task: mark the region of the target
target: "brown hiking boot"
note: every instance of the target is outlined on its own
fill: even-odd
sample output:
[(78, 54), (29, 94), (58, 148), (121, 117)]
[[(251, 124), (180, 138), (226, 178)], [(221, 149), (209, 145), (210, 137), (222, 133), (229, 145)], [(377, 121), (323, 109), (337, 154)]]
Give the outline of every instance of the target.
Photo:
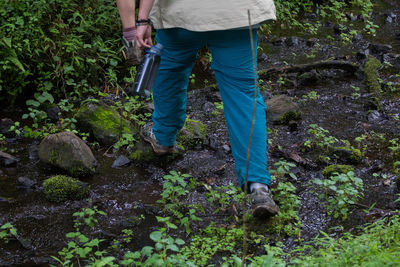
[(159, 155), (172, 154), (176, 151), (175, 150), (173, 146), (169, 147), (161, 145), (156, 138), (152, 130), (153, 124), (153, 122), (150, 122), (143, 126), (143, 127), (140, 134), (145, 141), (151, 144), (152, 147), (154, 152)]
[(136, 42), (134, 41), (128, 41), (124, 38), (126, 37), (122, 37), (123, 43), (125, 48), (123, 52), (123, 55), (128, 65), (132, 66), (136, 66), (140, 64), (143, 58), (144, 54), (143, 50), (136, 47)]
[(251, 196), (252, 208), (252, 212), (253, 216), (259, 218), (263, 218), (270, 217), (274, 215), (279, 211), (279, 207), (278, 206), (274, 201), (272, 197), (272, 195), (270, 191), (267, 187), (259, 187), (261, 188), (256, 188), (252, 191)]

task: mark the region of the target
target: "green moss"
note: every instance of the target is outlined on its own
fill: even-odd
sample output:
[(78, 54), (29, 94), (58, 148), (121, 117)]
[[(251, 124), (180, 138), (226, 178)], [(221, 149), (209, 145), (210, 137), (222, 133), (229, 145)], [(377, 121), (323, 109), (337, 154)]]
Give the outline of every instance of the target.
[(68, 200), (77, 200), (82, 199), (87, 196), (89, 192), (89, 188), (83, 183), (77, 179), (70, 177), (61, 175), (57, 175), (45, 180), (43, 183), (43, 187), (46, 197), (49, 201), (56, 202), (60, 202)]
[(286, 124), (293, 120), (299, 120), (301, 117), (301, 112), (299, 111), (291, 111), (284, 114), (280, 117), (277, 120), (278, 123), (282, 124)]
[(79, 124), (85, 131), (92, 133), (95, 138), (99, 141), (106, 144), (112, 144), (118, 141), (119, 136), (125, 133), (130, 134), (134, 134), (134, 130), (130, 122), (122, 117), (113, 107), (102, 105), (89, 104), (81, 108), (77, 116)]
[(96, 172), (96, 170), (93, 166), (93, 168), (75, 167), (72, 167), (68, 169), (68, 173), (72, 176), (75, 177), (79, 177), (88, 175), (92, 174)]
[(360, 162), (362, 159), (362, 154), (360, 150), (358, 149), (353, 149), (352, 152), (351, 157), (350, 157), (352, 161), (356, 162)]
[(361, 162), (362, 158), (362, 154), (360, 150), (352, 147), (347, 146), (343, 146), (341, 147), (333, 147), (332, 150), (333, 154), (341, 160), (353, 163), (357, 163)]
[(368, 56), (367, 60), (364, 67), (364, 81), (369, 90), (370, 93), (379, 93), (381, 90), (381, 86), (379, 80), (379, 75), (378, 70), (382, 65), (380, 61), (374, 57), (372, 56)]
[(354, 171), (354, 167), (350, 165), (342, 165), (334, 164), (326, 167), (324, 169), (322, 172), (322, 173), (325, 177), (329, 177), (332, 173), (336, 172), (341, 173), (347, 173), (350, 171)]
[(205, 142), (207, 134), (206, 127), (201, 121), (195, 120), (194, 120), (187, 118), (184, 125), (183, 129), (180, 132), (177, 138), (177, 142), (184, 148), (189, 149), (194, 147), (199, 144), (203, 144)]
[(110, 107), (106, 106), (98, 106), (96, 110), (90, 114), (88, 118), (96, 127), (100, 127), (110, 131), (118, 135), (121, 127), (121, 119), (122, 121), (122, 132), (129, 131), (129, 127), (127, 127), (126, 122), (124, 122), (119, 114), (114, 110)]
[(49, 160), (50, 163), (54, 165), (58, 165), (57, 164), (59, 160), (59, 155), (58, 150), (54, 149), (52, 151), (51, 149)]

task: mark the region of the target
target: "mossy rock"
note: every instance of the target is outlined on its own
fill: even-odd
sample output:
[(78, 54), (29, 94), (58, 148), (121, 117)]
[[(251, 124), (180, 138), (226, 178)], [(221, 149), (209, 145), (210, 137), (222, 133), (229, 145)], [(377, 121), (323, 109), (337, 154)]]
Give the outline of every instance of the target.
[(97, 166), (97, 162), (90, 148), (77, 136), (71, 132), (60, 132), (62, 133), (51, 134), (44, 138), (40, 144), (38, 153), (41, 161), (62, 169), (72, 176), (86, 176), (95, 173)]
[(87, 197), (89, 193), (89, 189), (87, 185), (79, 180), (74, 178), (62, 175), (57, 175), (45, 180), (43, 183), (43, 188), (47, 199), (52, 202), (62, 202), (68, 200), (79, 200)]
[(178, 143), (186, 149), (190, 149), (193, 148), (199, 144), (204, 144), (206, 140), (207, 135), (206, 126), (200, 121), (187, 118), (185, 122), (184, 126), (179, 133), (177, 137), (177, 143)]
[(381, 90), (381, 86), (379, 80), (379, 73), (378, 71), (382, 64), (378, 59), (373, 56), (369, 55), (367, 59), (364, 68), (363, 73), (364, 71), (364, 82), (366, 85), (370, 93), (377, 94), (379, 94)]
[(267, 109), (267, 118), (271, 121), (276, 124), (286, 124), (293, 120), (297, 120), (301, 119), (301, 112), (299, 107), (296, 103), (291, 100), (291, 98), (285, 95), (280, 95), (270, 99), (266, 101)]
[(90, 103), (85, 103), (80, 109), (77, 115), (78, 126), (81, 130), (85, 132), (89, 132), (96, 140), (102, 144), (108, 145), (112, 145), (118, 141), (120, 137), (124, 134), (130, 134), (137, 136), (139, 131), (133, 126), (131, 122), (125, 119), (120, 115), (115, 107), (104, 105), (106, 104)]
[(346, 146), (341, 146), (343, 147), (333, 147), (330, 149), (332, 154), (339, 160), (343, 162), (347, 162), (356, 164), (361, 162), (362, 158), (362, 154), (360, 150), (355, 148)]
[(350, 171), (354, 171), (354, 167), (351, 165), (344, 165), (334, 164), (326, 167), (324, 169), (322, 172), (322, 174), (326, 177), (328, 177), (333, 174), (332, 173), (336, 172), (341, 173), (347, 173)]

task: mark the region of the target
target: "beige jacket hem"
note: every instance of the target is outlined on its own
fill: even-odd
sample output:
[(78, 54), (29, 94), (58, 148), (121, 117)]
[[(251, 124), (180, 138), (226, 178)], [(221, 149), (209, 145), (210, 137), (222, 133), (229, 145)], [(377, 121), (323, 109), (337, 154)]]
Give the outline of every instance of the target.
[(259, 24), (271, 20), (276, 20), (275, 8), (273, 0), (155, 0), (153, 7), (150, 14), (150, 18), (155, 29), (182, 28), (193, 31), (207, 31), (222, 30), (238, 28), (249, 26), (248, 13), (250, 9), (251, 25)]

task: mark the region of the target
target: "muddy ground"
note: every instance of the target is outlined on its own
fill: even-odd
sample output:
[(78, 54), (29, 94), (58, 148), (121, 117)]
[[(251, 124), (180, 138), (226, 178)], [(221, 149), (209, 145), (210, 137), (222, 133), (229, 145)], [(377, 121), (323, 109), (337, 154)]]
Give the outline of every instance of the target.
[[(397, 160), (388, 150), (388, 140), (400, 137), (400, 94), (381, 94), (377, 103), (363, 81), (362, 67), (367, 53), (371, 53), (383, 62), (389, 54), (400, 55), (400, 4), (393, 2), (392, 12), (398, 20), (386, 24), (387, 13), (383, 10), (374, 11), (375, 19), (380, 27), (376, 37), (358, 37), (348, 45), (341, 43), (334, 24), (326, 24), (323, 31), (334, 37), (334, 42), (322, 37), (296, 36), (291, 33), (277, 33), (271, 36), (260, 36), (260, 48), (258, 59), (259, 69), (281, 68), (287, 65), (310, 63), (322, 60), (342, 60), (360, 65), (359, 71), (352, 73), (338, 69), (312, 70), (310, 79), (300, 78), (298, 73), (273, 75), (263, 78), (261, 92), (266, 100), (281, 94), (288, 95), (299, 105), (302, 114), (301, 119), (277, 125), (269, 121), (268, 126), (272, 131), (268, 136), (271, 141), (268, 151), (270, 169), (276, 161), (283, 159), (297, 165), (291, 171), (297, 176), (297, 180), (291, 180), (301, 201), (298, 212), (301, 223), (301, 241), (295, 241), (296, 237), (282, 236), (273, 241), (281, 240), (289, 249), (313, 238), (322, 230), (338, 236), (344, 231), (354, 231), (359, 225), (383, 216), (388, 212), (400, 208), (400, 203), (395, 201), (399, 192), (398, 174), (392, 164)], [(0, 266), (16, 265), (39, 266), (48, 264), (50, 255), (54, 255), (66, 244), (65, 234), (73, 230), (73, 213), (84, 207), (96, 205), (107, 214), (99, 223), (93, 235), (112, 240), (125, 228), (131, 228), (135, 231), (131, 250), (153, 244), (148, 237), (157, 225), (155, 215), (163, 215), (155, 204), (162, 189), (162, 177), (172, 170), (190, 174), (198, 181), (214, 186), (237, 184), (233, 158), (230, 152), (228, 136), (222, 114), (214, 115), (215, 102), (221, 102), (218, 90), (204, 85), (204, 78), (213, 83), (212, 71), (198, 63), (196, 69), (196, 81), (189, 91), (187, 113), (190, 118), (202, 121), (207, 127), (207, 142), (188, 151), (178, 158), (162, 158), (146, 163), (132, 163), (128, 166), (116, 169), (110, 167), (118, 155), (105, 154), (106, 148), (100, 148), (94, 151), (99, 167), (97, 174), (82, 180), (90, 184), (92, 204), (85, 201), (70, 201), (60, 204), (52, 204), (46, 200), (40, 186), (43, 180), (58, 173), (53, 169), (40, 163), (36, 153), (38, 142), (29, 140), (12, 140), (6, 145), (7, 151), (20, 159), (16, 168), (0, 168), (0, 225), (10, 221), (17, 229), (19, 234), (18, 240), (0, 246)], [(364, 142), (368, 147), (360, 162), (354, 165), (356, 175), (364, 180), (364, 196), (357, 205), (352, 207), (352, 213), (346, 221), (335, 219), (327, 214), (310, 180), (323, 177), (321, 172), (325, 166), (316, 160), (318, 152), (304, 150), (302, 144), (311, 137), (307, 132), (310, 124), (318, 124), (337, 138), (347, 140), (356, 147), (355, 138), (364, 134), (371, 137)], [(195, 227), (195, 231), (211, 222), (228, 225), (236, 222), (232, 218), (233, 210), (217, 214), (207, 201), (204, 187), (198, 187), (188, 195), (187, 203), (199, 203), (205, 208), (205, 214), (198, 214), (204, 220)], [(391, 71), (380, 69), (380, 76), (383, 82), (400, 83), (400, 78)], [(21, 175), (37, 182), (37, 186), (28, 189), (17, 182)], [(391, 45), (391, 52), (373, 51), (370, 44)], [(377, 216), (371, 219), (364, 211), (374, 203)], [(258, 228), (268, 224), (268, 220), (254, 222), (250, 227)], [(9, 110), (3, 110), (3, 116), (17, 120)], [(142, 214), (146, 217), (138, 223), (131, 223), (134, 218)], [(314, 99), (305, 97), (313, 90), (320, 96)], [(385, 135), (385, 140), (378, 140), (372, 132)], [(344, 226), (339, 230), (332, 230), (334, 226)], [(354, 87), (360, 88), (356, 97)], [(381, 177), (374, 177), (373, 173), (378, 173)], [(279, 82), (280, 77), (284, 78), (283, 82)], [(182, 237), (186, 238), (182, 230)]]

